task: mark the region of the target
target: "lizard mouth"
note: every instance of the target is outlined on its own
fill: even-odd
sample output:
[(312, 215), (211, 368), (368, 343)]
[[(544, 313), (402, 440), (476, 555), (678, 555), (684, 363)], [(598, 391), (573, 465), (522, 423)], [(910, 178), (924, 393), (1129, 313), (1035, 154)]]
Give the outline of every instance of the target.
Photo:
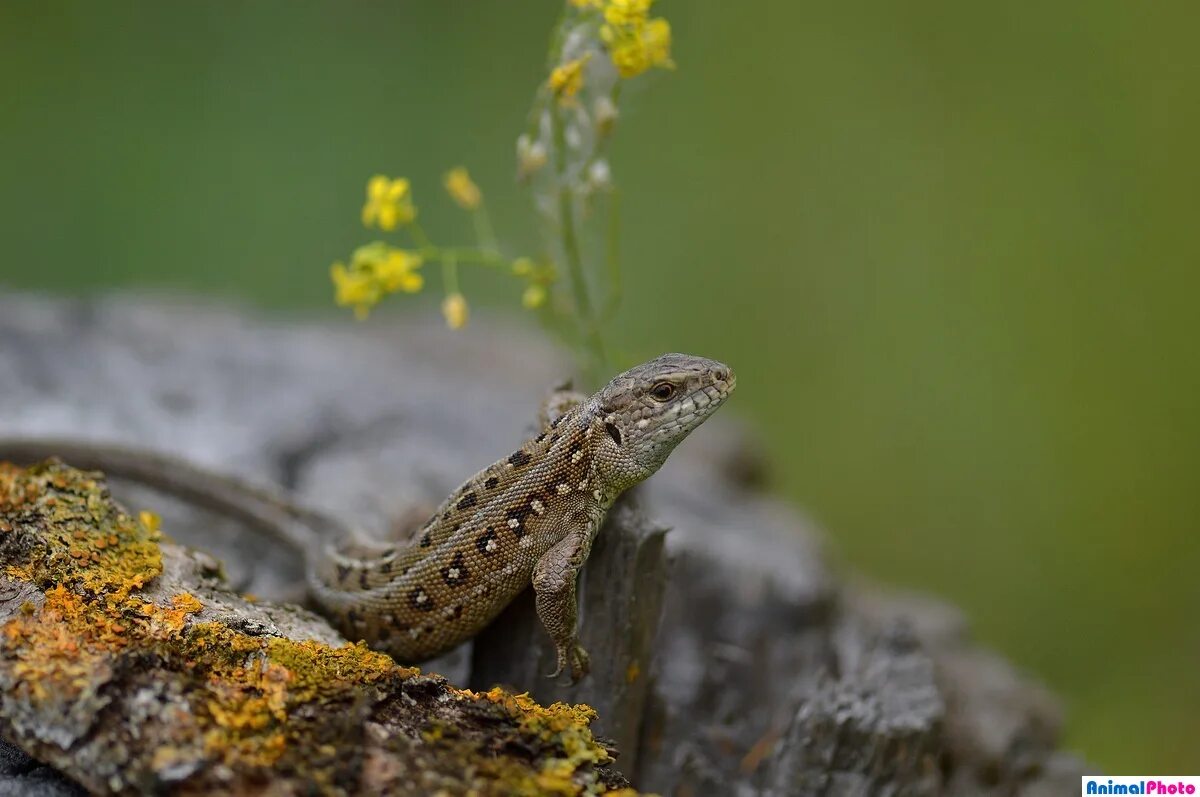
[(727, 379), (724, 382), (723, 394), (727, 396), (735, 390), (737, 383), (736, 373), (735, 375), (732, 370), (729, 370)]
[(736, 387), (737, 381), (736, 375), (732, 369), (723, 364), (720, 364), (711, 370), (713, 382), (713, 386), (722, 399), (723, 399), (733, 392)]
[(723, 404), (736, 387), (736, 379), (731, 370), (726, 369), (725, 379), (716, 379), (696, 389), (681, 403), (676, 412), (689, 430), (700, 424)]

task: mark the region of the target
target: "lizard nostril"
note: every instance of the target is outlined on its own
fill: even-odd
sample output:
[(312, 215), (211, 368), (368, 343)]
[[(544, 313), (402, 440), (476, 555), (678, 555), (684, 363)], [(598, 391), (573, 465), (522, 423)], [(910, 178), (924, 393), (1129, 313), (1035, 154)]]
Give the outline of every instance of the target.
[(729, 377), (729, 372), (727, 368), (723, 367), (715, 367), (711, 369), (711, 374), (714, 379), (721, 382), (727, 381)]

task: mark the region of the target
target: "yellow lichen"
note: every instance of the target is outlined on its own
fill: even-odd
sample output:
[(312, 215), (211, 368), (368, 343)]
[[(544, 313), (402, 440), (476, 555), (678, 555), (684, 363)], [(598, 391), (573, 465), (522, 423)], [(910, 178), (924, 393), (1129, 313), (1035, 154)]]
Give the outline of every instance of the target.
[(541, 706), (526, 693), (514, 694), (496, 686), (489, 691), (481, 693), (459, 690), (461, 694), (494, 703), (502, 707), (517, 723), (524, 735), (539, 740), (548, 750), (561, 748), (563, 755), (547, 754), (539, 772), (531, 777), (519, 777), (515, 786), (517, 794), (579, 794), (584, 786), (577, 779), (580, 770), (587, 766), (607, 763), (613, 759), (595, 740), (589, 725), (597, 716), (595, 710), (586, 704), (574, 705), (558, 702), (546, 707)]
[[(334, 645), (244, 634), (220, 622), (201, 622), (204, 603), (190, 592), (175, 593), (162, 603), (148, 599), (140, 590), (163, 573), (157, 524), (138, 520), (118, 511), (90, 475), (53, 463), (24, 470), (0, 462), (0, 535), (26, 534), (20, 557), (5, 564), (5, 575), (38, 585), (42, 601), (30, 601), (0, 627), (3, 650), (0, 661), (12, 685), (9, 696), (33, 704), (52, 700), (51, 713), (70, 710), (98, 691), (114, 664), (127, 654), (156, 662), (161, 680), (184, 679), (177, 700), (165, 708), (169, 738), (146, 753), (144, 765), (158, 774), (222, 764), (230, 771), (267, 773), (278, 767), (301, 775), (317, 792), (337, 791), (336, 780), (347, 767), (344, 751), (325, 726), (331, 707), (348, 707), (399, 693), (399, 683), (420, 673), (360, 644)], [(598, 794), (604, 791), (593, 768), (611, 758), (594, 740), (589, 725), (596, 715), (590, 707), (561, 704), (541, 707), (527, 695), (513, 695), (497, 688), (483, 694), (445, 687), (449, 699), (498, 706), (513, 722), (498, 733), (511, 734), (537, 749), (537, 765), (463, 739), (456, 727), (432, 721), (422, 735), (424, 742), (464, 762), (460, 777), (471, 780), (479, 794)]]

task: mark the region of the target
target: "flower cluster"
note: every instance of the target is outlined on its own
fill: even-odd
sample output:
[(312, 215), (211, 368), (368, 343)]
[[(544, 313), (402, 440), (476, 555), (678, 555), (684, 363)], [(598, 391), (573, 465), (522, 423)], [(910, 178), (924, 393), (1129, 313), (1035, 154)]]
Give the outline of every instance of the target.
[[(650, 16), (654, 0), (567, 0), (551, 39), (546, 77), (538, 87), (526, 126), (516, 141), (517, 181), (528, 187), (544, 227), (548, 250), (540, 259), (504, 257), (494, 236), (482, 192), (462, 166), (445, 172), (442, 185), (453, 202), (472, 216), (476, 246), (445, 247), (432, 243), (417, 222), (417, 210), (409, 180), (378, 175), (369, 180), (362, 215), (363, 225), (386, 232), (401, 231), (408, 239), (402, 246), (378, 241), (357, 248), (347, 262), (335, 262), (330, 269), (337, 304), (352, 308), (361, 319), (388, 294), (421, 292), (427, 282), (422, 267), (440, 266), (443, 317), (454, 330), (466, 324), (471, 311), (459, 284), (459, 266), (491, 267), (521, 282), (521, 305), (530, 310), (542, 310), (539, 317), (581, 352), (584, 369), (592, 378), (608, 366), (602, 331), (619, 307), (622, 283), (618, 242), (618, 197), (607, 155), (617, 125), (622, 84), (655, 68), (673, 68), (671, 26), (665, 18)], [(589, 233), (588, 224), (604, 225)]]
[(412, 245), (405, 249), (378, 240), (356, 248), (347, 262), (333, 262), (330, 271), (336, 305), (351, 307), (359, 319), (365, 319), (373, 307), (391, 293), (419, 293), (426, 284), (421, 269), (426, 262), (435, 262), (441, 265), (444, 296), (441, 307), (447, 325), (454, 330), (466, 325), (470, 309), (458, 286), (458, 264), (497, 268), (520, 279), (524, 285), (522, 303), (531, 310), (544, 305), (554, 273), (552, 268), (539, 266), (529, 258), (506, 259), (499, 254), (492, 238), (481, 191), (464, 167), (457, 167), (444, 174), (443, 185), (451, 200), (475, 216), (478, 247), (439, 247), (431, 242), (417, 223), (417, 209), (413, 200), (410, 182), (406, 179), (375, 175), (368, 182), (361, 216), (364, 226), (388, 232), (401, 228), (407, 231)]
[(597, 16), (600, 20), (599, 37), (620, 77), (626, 79), (635, 77), (654, 67), (674, 68), (671, 58), (671, 30), (669, 22), (664, 18), (650, 18), (650, 10), (653, 0), (570, 0), (570, 4), (577, 9), (586, 22)]
[(335, 302), (340, 306), (351, 306), (359, 319), (367, 317), (371, 308), (387, 294), (399, 292), (412, 293), (420, 292), (424, 284), (424, 278), (418, 270), (423, 265), (423, 257), (418, 253), (390, 246), (380, 240), (357, 248), (352, 254), (349, 266), (339, 261), (332, 264), (330, 272), (335, 289)]
[[(670, 23), (664, 18), (647, 19), (645, 11), (650, 3), (629, 0), (625, 2), (614, 2), (605, 9), (606, 24), (600, 28), (601, 38), (608, 47), (613, 63), (621, 77), (626, 79), (638, 76), (653, 67), (674, 68), (670, 55), (671, 41)], [(637, 4), (644, 10), (639, 14), (631, 11), (629, 7)]]

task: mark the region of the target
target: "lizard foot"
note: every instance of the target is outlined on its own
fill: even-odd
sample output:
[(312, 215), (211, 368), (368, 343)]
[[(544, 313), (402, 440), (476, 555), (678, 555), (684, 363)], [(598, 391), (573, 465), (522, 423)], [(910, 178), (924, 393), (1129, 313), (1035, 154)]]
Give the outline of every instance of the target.
[(576, 683), (590, 672), (590, 658), (585, 649), (577, 643), (572, 644), (556, 646), (556, 653), (557, 665), (555, 670), (549, 677), (553, 679), (561, 675), (565, 668), (569, 667), (571, 678), (571, 683)]

